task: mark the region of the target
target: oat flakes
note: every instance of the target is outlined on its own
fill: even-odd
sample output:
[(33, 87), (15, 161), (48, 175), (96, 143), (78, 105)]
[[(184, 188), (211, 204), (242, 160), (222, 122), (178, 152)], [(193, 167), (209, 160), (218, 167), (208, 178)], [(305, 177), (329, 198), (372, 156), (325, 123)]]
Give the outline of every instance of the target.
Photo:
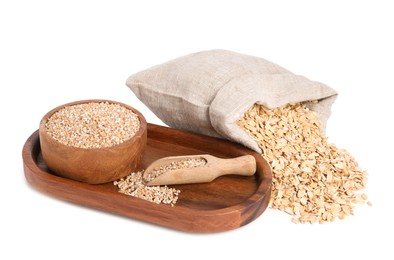
[(292, 216), (292, 221), (296, 223), (322, 223), (333, 221), (338, 218), (343, 219), (347, 216), (353, 214), (354, 204), (358, 203), (371, 205), (366, 194), (360, 192), (365, 188), (367, 180), (367, 173), (361, 169), (353, 157), (345, 150), (337, 148), (335, 145), (328, 143), (326, 136), (320, 130), (320, 123), (315, 113), (308, 109), (305, 103), (297, 103), (270, 110), (257, 104), (250, 108), (237, 123), (243, 129), (257, 142), (262, 151), (262, 156), (270, 163), (273, 173), (273, 181), (270, 207), (284, 211)]

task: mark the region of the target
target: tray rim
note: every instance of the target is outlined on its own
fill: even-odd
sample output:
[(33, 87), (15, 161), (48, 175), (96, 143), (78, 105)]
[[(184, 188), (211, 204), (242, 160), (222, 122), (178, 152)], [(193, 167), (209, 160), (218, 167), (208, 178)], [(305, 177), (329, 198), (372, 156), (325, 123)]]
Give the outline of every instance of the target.
[[(38, 130), (36, 130), (29, 137), (23, 147), (22, 155), (23, 159), (25, 176), (27, 181), (35, 188), (60, 199), (73, 202), (73, 203), (93, 208), (97, 208), (101, 210), (119, 215), (124, 215), (117, 212), (106, 210), (98, 206), (84, 204), (72, 199), (65, 199), (64, 197), (51, 194), (51, 188), (46, 189), (38, 186), (37, 182), (48, 182), (54, 185), (61, 183), (64, 185), (71, 185), (76, 188), (91, 192), (97, 193), (97, 189), (94, 185), (76, 181), (51, 174), (43, 170), (38, 166), (36, 157), (33, 151), (40, 148)], [(265, 172), (265, 178), (259, 184), (256, 190), (252, 195), (241, 202), (227, 207), (216, 209), (201, 209), (197, 210), (192, 208), (176, 205), (178, 214), (193, 215), (197, 218), (202, 217), (216, 216), (232, 214), (242, 214), (242, 210), (261, 204), (258, 208), (260, 212), (251, 219), (238, 227), (248, 224), (260, 216), (268, 206), (272, 182), (272, 173), (271, 168), (267, 162), (258, 153), (239, 145), (237, 148), (243, 154), (251, 154), (255, 156), (257, 160), (261, 160), (266, 168), (268, 165), (269, 171)], [(149, 209), (156, 211), (161, 209), (168, 210), (169, 205), (157, 204), (119, 193), (115, 193), (111, 191), (103, 191), (99, 194), (109, 194), (113, 197), (116, 197), (123, 201), (133, 201), (138, 204), (142, 204)], [(156, 131), (155, 128), (167, 129), (169, 131), (180, 132), (206, 139), (218, 140), (231, 143), (228, 141), (202, 135), (186, 132), (181, 130), (148, 123), (148, 131)], [(224, 231), (236, 228), (234, 227), (222, 230), (205, 231), (203, 230), (185, 230), (181, 228), (172, 227), (151, 221), (131, 216), (126, 216), (128, 217), (146, 222), (181, 230), (196, 232), (211, 232)], [(264, 186), (269, 188), (264, 189)], [(233, 143), (231, 145), (237, 145)]]

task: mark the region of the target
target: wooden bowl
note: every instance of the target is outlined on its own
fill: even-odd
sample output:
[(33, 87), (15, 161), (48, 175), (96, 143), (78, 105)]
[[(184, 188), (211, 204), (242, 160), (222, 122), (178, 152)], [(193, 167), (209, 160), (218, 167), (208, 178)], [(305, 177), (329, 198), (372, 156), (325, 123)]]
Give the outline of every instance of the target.
[[(121, 178), (139, 169), (145, 149), (147, 140), (147, 124), (143, 115), (137, 110), (127, 105), (118, 102), (106, 100), (83, 100), (62, 105), (51, 110), (42, 118), (39, 128), (39, 136), (42, 155), (43, 159), (51, 171), (57, 175), (71, 179), (92, 184), (97, 184), (110, 182)], [(79, 148), (63, 144), (56, 140), (47, 133), (45, 125), (48, 119), (57, 111), (67, 106), (82, 104), (92, 102), (106, 102), (114, 104), (119, 104), (133, 111), (138, 117), (140, 121), (140, 128), (132, 138), (127, 140), (120, 144), (108, 147), (96, 148)]]

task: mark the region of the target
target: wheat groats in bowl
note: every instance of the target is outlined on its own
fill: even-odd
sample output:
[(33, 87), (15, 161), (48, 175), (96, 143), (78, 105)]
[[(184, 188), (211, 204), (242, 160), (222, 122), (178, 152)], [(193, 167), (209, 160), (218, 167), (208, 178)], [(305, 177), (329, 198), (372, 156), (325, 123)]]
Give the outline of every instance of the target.
[(39, 128), (40, 143), (43, 159), (53, 173), (59, 176), (92, 184), (97, 184), (110, 182), (126, 176), (131, 172), (138, 170), (143, 157), (147, 139), (147, 124), (143, 115), (132, 107), (118, 102), (106, 100), (83, 100), (62, 105), (51, 110), (42, 118)]

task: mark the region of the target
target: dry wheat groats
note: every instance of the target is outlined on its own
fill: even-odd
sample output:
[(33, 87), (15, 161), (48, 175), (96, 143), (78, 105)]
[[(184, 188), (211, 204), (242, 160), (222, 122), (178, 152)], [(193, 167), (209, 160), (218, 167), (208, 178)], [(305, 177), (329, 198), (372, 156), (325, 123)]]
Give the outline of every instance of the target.
[(161, 203), (166, 204), (173, 206), (176, 204), (180, 190), (168, 187), (169, 186), (149, 186), (145, 185), (145, 181), (143, 179), (143, 170), (138, 172), (134, 172), (126, 177), (114, 182), (113, 184), (118, 187), (119, 191), (120, 192), (127, 195), (142, 199), (159, 204)]
[(305, 104), (297, 103), (270, 110), (260, 105), (255, 105), (246, 112), (243, 117), (238, 121), (238, 125), (246, 131), (258, 144), (262, 151), (262, 155), (271, 165), (273, 172), (273, 181), (270, 208), (282, 210), (293, 216), (292, 221), (304, 223), (325, 222), (332, 221), (338, 218), (342, 219), (349, 215), (353, 214), (354, 203), (365, 203), (368, 199), (366, 194), (360, 193), (365, 187), (367, 180), (367, 173), (361, 169), (356, 161), (346, 150), (338, 149), (335, 145), (328, 143), (327, 139), (320, 129), (320, 124), (315, 113), (308, 109)]
[(149, 182), (161, 175), (170, 171), (174, 170), (192, 168), (201, 167), (205, 165), (206, 165), (207, 161), (203, 158), (191, 158), (189, 159), (182, 160), (171, 162), (170, 164), (166, 165), (162, 165), (159, 167), (154, 168), (149, 174), (146, 179), (145, 181)]
[(114, 185), (119, 188), (119, 192), (135, 197), (160, 204), (161, 203), (166, 204), (170, 204), (172, 207), (176, 204), (180, 190), (167, 187), (169, 186), (147, 186), (146, 183), (163, 174), (173, 170), (199, 167), (203, 166), (207, 163), (205, 159), (201, 158), (192, 158), (188, 159), (171, 162), (169, 165), (164, 165), (155, 168), (151, 171), (146, 179), (143, 178), (144, 171), (141, 171), (132, 173), (126, 177), (114, 182)]
[(47, 133), (53, 138), (59, 142), (66, 145), (81, 148), (95, 148), (108, 147), (119, 144), (133, 137), (140, 127), (140, 122), (137, 115), (127, 108), (119, 104), (106, 102), (93, 102), (68, 106), (61, 109), (48, 118), (46, 125)]

